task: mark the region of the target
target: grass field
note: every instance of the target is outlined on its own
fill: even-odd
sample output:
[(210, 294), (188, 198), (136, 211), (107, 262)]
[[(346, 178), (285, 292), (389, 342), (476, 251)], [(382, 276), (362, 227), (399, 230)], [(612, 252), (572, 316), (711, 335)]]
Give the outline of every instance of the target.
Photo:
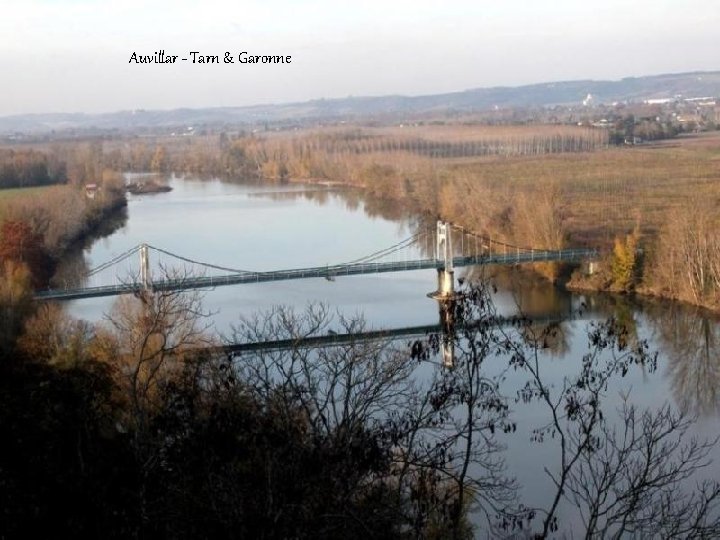
[(6, 201), (19, 196), (31, 195), (35, 195), (42, 192), (53, 186), (40, 186), (38, 187), (16, 188), (4, 189), (0, 189), (0, 202)]
[(4, 221), (6, 212), (6, 206), (20, 199), (29, 199), (41, 196), (43, 192), (44, 192), (56, 186), (42, 186), (38, 187), (18, 188), (0, 189), (0, 225)]
[(611, 149), (591, 153), (551, 155), (534, 158), (494, 159), (451, 166), (472, 176), (476, 182), (486, 183), (492, 189), (518, 191), (542, 191), (555, 185), (560, 190), (564, 220), (568, 231), (581, 237), (612, 234), (632, 229), (637, 222), (645, 232), (653, 232), (663, 225), (670, 209), (677, 208), (692, 211), (693, 203), (699, 199), (720, 199), (720, 133), (715, 132), (692, 138), (680, 139), (664, 144)]

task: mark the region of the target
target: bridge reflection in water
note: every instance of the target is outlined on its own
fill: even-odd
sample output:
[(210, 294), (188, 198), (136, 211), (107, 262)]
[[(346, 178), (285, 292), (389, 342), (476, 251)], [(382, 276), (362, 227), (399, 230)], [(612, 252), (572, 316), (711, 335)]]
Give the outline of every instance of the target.
[(560, 315), (528, 318), (524, 316), (499, 316), (481, 321), (472, 321), (459, 323), (454, 321), (454, 313), (449, 312), (455, 307), (449, 302), (440, 302), (440, 321), (436, 324), (421, 325), (371, 331), (344, 333), (329, 333), (325, 335), (305, 336), (268, 341), (236, 343), (212, 348), (212, 350), (234, 356), (238, 356), (260, 352), (281, 351), (297, 349), (332, 347), (356, 344), (361, 342), (382, 340), (389, 341), (411, 340), (426, 337), (434, 334), (438, 336), (443, 365), (450, 368), (454, 363), (454, 345), (457, 332), (464, 330), (470, 330), (475, 326), (507, 327), (511, 328), (526, 327), (530, 325), (551, 325), (574, 320), (591, 320), (593, 316), (564, 316)]

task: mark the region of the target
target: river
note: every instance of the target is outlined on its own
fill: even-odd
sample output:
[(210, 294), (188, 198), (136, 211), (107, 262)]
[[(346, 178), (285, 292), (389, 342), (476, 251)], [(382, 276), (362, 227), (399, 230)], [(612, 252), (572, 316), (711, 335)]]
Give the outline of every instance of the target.
[[(65, 261), (67, 267), (94, 267), (143, 242), (192, 259), (224, 267), (258, 271), (317, 266), (352, 261), (403, 240), (427, 224), (420, 218), (377, 202), (366, 202), (358, 192), (314, 185), (241, 184), (171, 178), (172, 192), (129, 197), (126, 222), (110, 235), (95, 241), (73, 260)], [(699, 415), (695, 432), (713, 436), (719, 433), (720, 390), (720, 326), (717, 319), (696, 309), (672, 303), (631, 300), (617, 295), (573, 295), (525, 272), (505, 268), (493, 277), (499, 291), (494, 297), (500, 313), (513, 314), (519, 305), (532, 316), (559, 317), (585, 306), (582, 319), (562, 323), (560, 336), (547, 353), (548, 373), (555, 378), (572, 369), (587, 348), (587, 324), (615, 315), (660, 353), (657, 372), (632, 371), (610, 394), (610, 404), (619, 404), (619, 390), (630, 392), (635, 403), (655, 408), (666, 401)], [(427, 295), (437, 286), (435, 270), (324, 279), (310, 279), (225, 287), (203, 292), (205, 307), (212, 312), (214, 332), (227, 337), (239, 319), (281, 303), (301, 309), (312, 303), (322, 302), (345, 316), (363, 315), (369, 328), (394, 328), (437, 323), (438, 307)], [(531, 443), (524, 439), (531, 428), (542, 421), (531, 406), (513, 405), (522, 434), (508, 440), (507, 463), (524, 487), (523, 497), (526, 504), (544, 505), (548, 479), (538, 463), (553, 459), (552, 445)], [(71, 315), (98, 322), (112, 309), (112, 297), (68, 302)], [(118, 270), (124, 278), (138, 271), (139, 260), (132, 258)], [(400, 254), (404, 257), (420, 257), (427, 246), (417, 246)], [(159, 264), (178, 264), (157, 258), (151, 261), (157, 276)], [(703, 474), (717, 478), (718, 468), (715, 464)], [(457, 275), (467, 277), (472, 270), (458, 270)], [(199, 267), (188, 264), (187, 271), (197, 272)], [(526, 459), (529, 447), (535, 459)], [(114, 277), (100, 274), (99, 281)]]

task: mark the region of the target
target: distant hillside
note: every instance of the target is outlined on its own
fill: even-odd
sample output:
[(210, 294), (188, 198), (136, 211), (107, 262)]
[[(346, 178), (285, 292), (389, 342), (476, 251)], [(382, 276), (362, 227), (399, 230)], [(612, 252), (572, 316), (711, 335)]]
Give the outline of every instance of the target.
[(627, 78), (617, 81), (596, 81), (592, 80), (557, 82), (511, 87), (482, 88), (444, 94), (417, 96), (352, 97), (339, 99), (322, 99), (299, 103), (237, 107), (191, 109), (178, 109), (166, 111), (125, 111), (102, 114), (37, 114), (0, 117), (0, 133), (61, 131), (66, 129), (133, 130), (183, 126), (257, 124), (267, 122), (354, 118), (373, 115), (418, 114), (449, 111), (467, 112), (488, 110), (497, 107), (503, 108), (579, 104), (588, 94), (592, 94), (595, 103), (610, 103), (618, 101), (641, 101), (647, 99), (671, 98), (680, 95), (684, 97), (720, 96), (720, 72), (696, 72)]

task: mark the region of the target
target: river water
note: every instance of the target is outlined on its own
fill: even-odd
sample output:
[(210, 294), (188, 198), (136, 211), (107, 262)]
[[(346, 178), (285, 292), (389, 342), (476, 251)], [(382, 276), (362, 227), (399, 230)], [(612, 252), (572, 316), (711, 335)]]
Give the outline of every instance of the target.
[[(229, 268), (258, 271), (319, 266), (352, 261), (403, 240), (430, 222), (381, 203), (364, 201), (360, 193), (323, 186), (243, 184), (171, 178), (172, 192), (129, 197), (126, 222), (110, 235), (94, 242), (65, 266), (91, 268), (120, 255), (137, 244), (146, 243), (190, 259)], [(504, 269), (493, 276), (499, 290), (494, 299), (501, 313), (513, 313), (519, 305), (532, 316), (558, 317), (584, 306), (582, 319), (562, 323), (560, 337), (545, 356), (549, 375), (557, 378), (574, 369), (588, 345), (586, 329), (590, 321), (615, 316), (660, 353), (657, 373), (651, 374), (637, 369), (609, 394), (610, 405), (620, 404), (619, 391), (630, 392), (635, 403), (656, 408), (666, 401), (699, 415), (694, 432), (714, 436), (719, 433), (720, 391), (720, 326), (717, 320), (696, 309), (671, 303), (634, 301), (613, 295), (575, 295), (513, 269)], [(345, 316), (363, 315), (369, 328), (394, 328), (437, 323), (438, 307), (427, 295), (437, 286), (435, 270), (324, 279), (310, 279), (226, 287), (204, 292), (204, 306), (213, 312), (214, 332), (227, 337), (238, 319), (279, 304), (301, 308), (320, 301)], [(517, 403), (515, 414), (523, 434), (508, 440), (507, 462), (510, 470), (524, 486), (523, 499), (528, 505), (546, 505), (548, 480), (539, 463), (553, 462), (553, 445), (529, 443), (525, 435), (543, 421), (532, 408)], [(99, 322), (113, 307), (112, 297), (69, 302), (66, 307), (76, 317)], [(151, 252), (154, 275), (160, 275), (158, 264), (184, 267), (187, 271), (197, 273), (200, 267)], [(132, 257), (110, 271), (125, 279), (138, 272), (139, 259)], [(399, 254), (398, 258), (423, 258), (428, 246), (421, 244)], [(106, 271), (88, 284), (98, 284), (116, 278)], [(719, 477), (717, 465), (705, 470), (704, 476)], [(472, 270), (459, 269), (455, 275), (467, 277)], [(224, 272), (205, 269), (207, 274)]]

